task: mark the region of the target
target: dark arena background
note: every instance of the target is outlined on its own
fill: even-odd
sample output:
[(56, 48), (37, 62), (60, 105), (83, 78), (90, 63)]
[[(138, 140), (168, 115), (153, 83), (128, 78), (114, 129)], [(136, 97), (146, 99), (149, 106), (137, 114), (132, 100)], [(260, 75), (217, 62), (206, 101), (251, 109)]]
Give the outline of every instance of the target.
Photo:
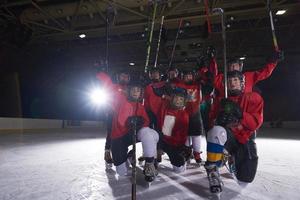
[[(159, 0), (0, 0), (0, 191), (0, 200), (9, 200), (108, 199), (132, 199), (130, 177), (116, 179), (115, 172), (106, 170), (103, 156), (106, 133), (106, 118), (107, 110), (105, 106), (96, 109), (91, 103), (87, 93), (91, 87), (100, 83), (96, 78), (97, 69), (108, 66), (109, 73), (115, 82), (117, 73), (124, 69), (130, 70), (131, 79), (143, 76), (147, 55), (147, 49), (150, 44), (149, 66), (154, 66), (158, 43), (160, 43), (158, 54), (157, 67), (165, 73), (169, 68), (170, 62), (181, 71), (199, 67), (199, 61), (209, 46), (214, 46), (219, 70), (223, 72), (224, 46), (222, 38), (222, 27), (220, 15), (212, 12), (213, 8), (222, 8), (224, 12), (224, 24), (226, 31), (226, 47), (227, 59), (237, 57), (244, 61), (244, 71), (253, 71), (262, 69), (274, 51), (274, 47), (267, 0)], [(255, 181), (246, 187), (238, 184), (230, 177), (226, 169), (221, 170), (224, 184), (224, 189), (220, 199), (300, 199), (300, 161), (299, 157), (300, 151), (299, 133), (300, 129), (300, 19), (300, 0), (270, 0), (278, 46), (284, 53), (284, 60), (278, 64), (270, 77), (256, 84), (255, 89), (264, 98), (264, 122), (257, 134), (259, 165)], [(182, 174), (173, 174), (167, 155), (164, 153), (157, 180), (149, 188), (144, 184), (141, 166), (137, 167), (137, 199), (214, 199), (209, 192), (206, 174), (204, 167), (187, 166), (188, 170)], [(152, 41), (150, 43), (152, 16), (157, 5)], [(206, 159), (206, 141), (203, 135), (201, 148)], [(164, 21), (159, 42), (160, 20), (163, 15)], [(137, 154), (142, 155), (141, 144), (137, 144)], [(207, 31), (206, 22), (209, 17), (211, 31)]]

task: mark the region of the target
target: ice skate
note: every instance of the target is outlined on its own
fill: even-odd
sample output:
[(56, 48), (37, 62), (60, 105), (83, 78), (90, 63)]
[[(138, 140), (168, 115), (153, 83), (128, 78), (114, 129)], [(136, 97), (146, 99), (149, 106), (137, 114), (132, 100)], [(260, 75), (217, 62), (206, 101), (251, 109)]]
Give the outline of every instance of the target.
[(204, 165), (204, 163), (201, 157), (201, 153), (203, 152), (198, 152), (194, 151), (193, 154), (193, 156), (196, 162), (199, 166), (200, 167), (202, 165)]
[(192, 148), (191, 146), (185, 146), (184, 148), (183, 155), (188, 165), (189, 164), (191, 163), (191, 159), (193, 159)]
[(209, 183), (210, 191), (210, 192), (214, 194), (218, 194), (222, 192), (222, 184), (223, 184), (220, 178), (219, 171), (218, 172), (218, 167), (215, 165), (207, 165), (205, 166), (207, 173)]
[(165, 153), (163, 151), (159, 149), (158, 151), (157, 149), (157, 158), (156, 159), (159, 164), (162, 160), (162, 155)]
[(111, 155), (111, 151), (108, 149), (109, 150), (105, 150), (104, 155), (105, 164), (107, 169), (111, 169), (113, 164), (113, 160)]
[(148, 163), (150, 162), (145, 162), (144, 168), (143, 172), (145, 176), (145, 180), (149, 183), (152, 183), (150, 182), (154, 181), (155, 177), (159, 174), (158, 173), (155, 167), (154, 162)]

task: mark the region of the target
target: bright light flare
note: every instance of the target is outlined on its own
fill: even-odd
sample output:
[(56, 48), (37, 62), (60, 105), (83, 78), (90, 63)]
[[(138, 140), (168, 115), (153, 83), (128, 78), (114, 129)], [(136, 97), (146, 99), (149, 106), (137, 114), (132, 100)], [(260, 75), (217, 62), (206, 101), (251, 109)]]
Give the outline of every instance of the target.
[(96, 88), (92, 90), (91, 90), (89, 94), (91, 101), (94, 105), (99, 106), (107, 104), (107, 103), (109, 100), (109, 95), (107, 91), (105, 89), (101, 88)]
[(82, 39), (86, 37), (86, 34), (81, 34), (78, 36)]

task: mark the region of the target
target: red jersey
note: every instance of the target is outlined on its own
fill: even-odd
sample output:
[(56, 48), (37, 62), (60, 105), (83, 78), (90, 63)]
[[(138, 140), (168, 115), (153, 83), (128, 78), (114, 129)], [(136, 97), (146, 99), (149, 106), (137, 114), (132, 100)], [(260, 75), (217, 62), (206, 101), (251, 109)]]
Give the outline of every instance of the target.
[[(238, 105), (239, 105), (243, 113), (243, 116), (238, 125), (230, 128), (232, 132), (235, 137), (240, 143), (245, 144), (248, 140), (251, 135), (262, 125), (263, 119), (263, 110), (264, 102), (262, 98), (258, 93), (254, 92), (250, 92), (237, 96), (231, 96), (227, 98), (231, 100), (234, 102)], [(219, 113), (220, 106), (220, 102), (221, 98), (217, 98), (212, 107), (210, 115), (210, 124), (212, 128), (214, 121), (218, 115)]]
[(112, 125), (111, 138), (114, 139), (121, 137), (125, 135), (130, 131), (127, 125), (127, 121), (128, 117), (135, 116), (139, 116), (143, 117), (144, 121), (143, 127), (145, 127), (149, 126), (149, 119), (146, 113), (144, 105), (139, 102), (131, 102), (127, 100), (126, 95), (125, 96), (123, 92), (120, 92), (117, 86), (119, 84), (113, 84), (109, 76), (102, 72), (97, 74), (97, 78), (98, 78), (104, 83), (106, 87), (110, 89), (110, 91), (112, 94), (113, 98), (111, 98), (111, 105), (113, 112)]
[[(270, 76), (277, 65), (277, 62), (269, 62), (271, 63), (267, 63), (262, 69), (255, 71), (247, 72), (243, 73), (245, 77), (245, 86), (244, 91), (245, 93), (252, 92), (255, 84), (260, 81), (266, 79)], [(224, 93), (224, 83), (223, 78), (224, 80), (224, 75), (222, 74), (218, 74), (217, 69), (217, 65), (215, 65), (215, 74), (214, 85), (217, 91), (219, 92), (219, 96), (225, 96)]]
[(163, 100), (159, 110), (158, 119), (158, 128), (160, 129), (163, 134), (163, 140), (168, 144), (175, 146), (179, 146), (184, 145), (188, 135), (189, 121), (189, 113), (186, 108), (181, 109), (177, 110), (172, 109), (168, 100)]
[(145, 106), (146, 110), (148, 110), (152, 112), (156, 115), (158, 114), (159, 108), (161, 104), (161, 99), (162, 97), (156, 94), (154, 90), (159, 90), (165, 87), (165, 82), (163, 81), (162, 81), (155, 83), (151, 83), (147, 85), (144, 92), (144, 96)]

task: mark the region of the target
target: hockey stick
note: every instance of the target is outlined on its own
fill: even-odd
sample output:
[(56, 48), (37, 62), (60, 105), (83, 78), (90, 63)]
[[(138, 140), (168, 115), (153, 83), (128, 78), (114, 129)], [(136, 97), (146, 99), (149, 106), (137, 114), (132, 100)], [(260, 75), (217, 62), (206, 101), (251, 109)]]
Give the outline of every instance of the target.
[(106, 68), (106, 72), (108, 72), (109, 64), (109, 29), (110, 25), (109, 21), (108, 12), (107, 10), (106, 17), (106, 57), (105, 62)]
[(108, 72), (109, 68), (109, 43), (110, 27), (111, 23), (113, 23), (115, 17), (115, 13), (114, 9), (110, 6), (108, 6), (106, 12), (106, 49), (105, 62), (106, 72)]
[(224, 10), (221, 8), (215, 8), (211, 11), (214, 13), (217, 13), (221, 15), (221, 21), (222, 31), (223, 47), (223, 52), (224, 68), (224, 86), (225, 98), (229, 97), (228, 96), (227, 90), (228, 86), (227, 79), (227, 68), (226, 51), (226, 32), (224, 18)]
[(210, 36), (211, 32), (211, 24), (209, 14), (209, 9), (208, 0), (204, 0), (205, 11), (206, 19), (206, 20), (203, 26), (204, 26), (204, 29), (202, 35), (203, 38), (206, 39)]
[(274, 26), (273, 17), (272, 13), (271, 4), (270, 0), (268, 0), (267, 3), (268, 9), (270, 20), (272, 35), (273, 42), (275, 50), (278, 51), (279, 51), (279, 49), (276, 35)]
[(163, 26), (164, 20), (164, 16), (162, 16), (161, 19), (160, 29), (159, 34), (157, 47), (156, 51), (156, 55), (155, 59), (154, 68), (156, 68), (157, 64), (158, 57), (160, 46), (161, 37)]
[(157, 7), (157, 1), (155, 1), (154, 6), (153, 14), (152, 19), (151, 28), (148, 42), (147, 46), (146, 61), (144, 71), (146, 74), (148, 70), (149, 61), (150, 57), (151, 46), (153, 34), (155, 20)]
[(171, 57), (169, 62), (169, 66), (168, 66), (170, 70), (172, 63), (176, 47), (176, 45), (179, 35), (182, 24), (183, 19), (181, 18), (179, 22), (177, 33), (175, 39), (172, 50)]
[[(134, 133), (132, 137), (133, 142), (132, 153), (132, 184), (132, 200), (136, 200), (136, 171), (137, 173), (136, 166), (136, 145), (137, 129), (137, 122), (135, 119), (134, 124)], [(138, 101), (137, 100), (135, 107), (135, 116), (137, 116), (138, 105)]]

